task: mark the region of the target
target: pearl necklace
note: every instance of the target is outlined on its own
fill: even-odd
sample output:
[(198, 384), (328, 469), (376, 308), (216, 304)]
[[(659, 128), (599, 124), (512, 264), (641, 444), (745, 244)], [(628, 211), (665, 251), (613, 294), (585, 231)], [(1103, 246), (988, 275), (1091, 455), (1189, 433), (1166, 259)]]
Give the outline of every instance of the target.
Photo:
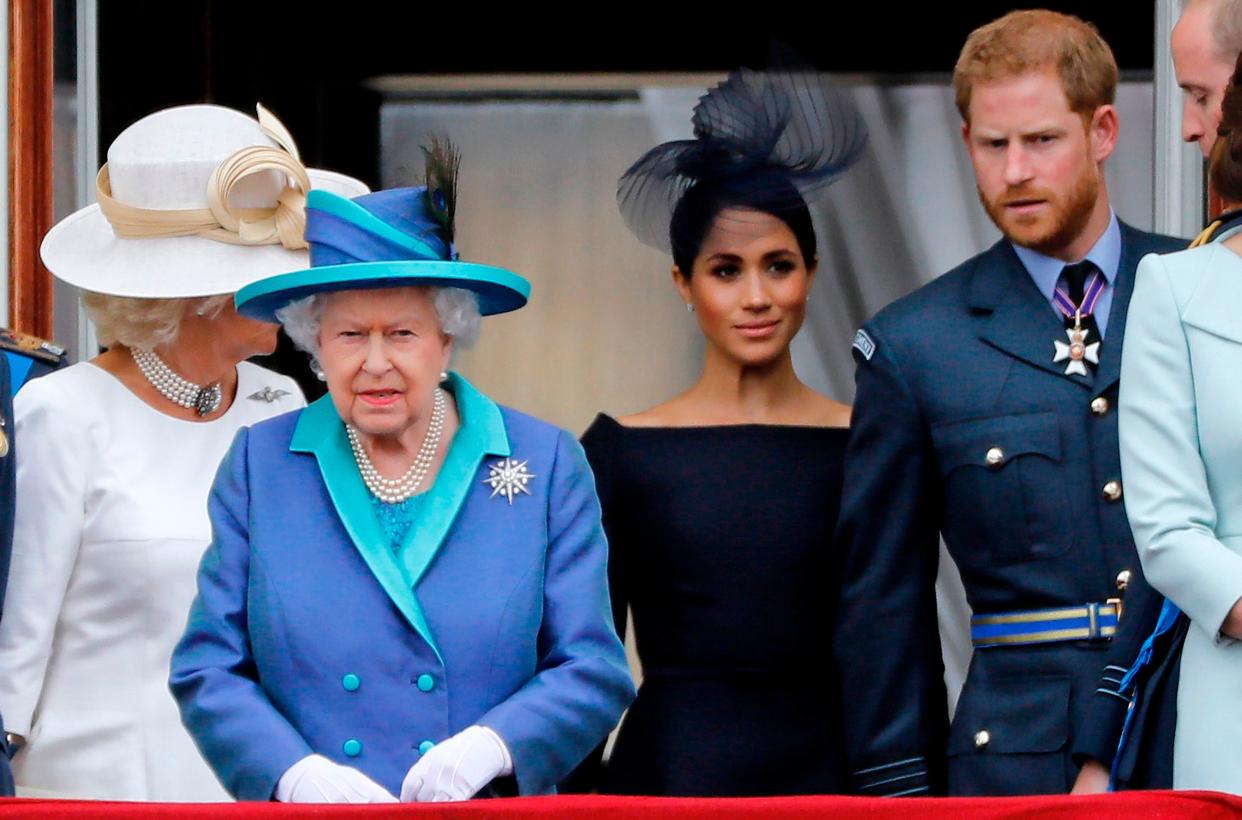
[(372, 463), (363, 446), (357, 430), (351, 425), (346, 425), (347, 436), (356, 462), (364, 482), (370, 492), (384, 503), (395, 504), (408, 500), (418, 492), (429, 470), (439, 448), (443, 431), (446, 407), (445, 392), (437, 387), (434, 395), (432, 412), (427, 431), (413, 463), (403, 476), (395, 479), (389, 479), (381, 475)]
[(222, 401), (222, 390), (219, 382), (203, 386), (191, 382), (176, 373), (152, 351), (130, 348), (131, 355), (144, 376), (153, 387), (167, 399), (182, 407), (195, 409), (200, 417), (210, 415), (218, 410)]

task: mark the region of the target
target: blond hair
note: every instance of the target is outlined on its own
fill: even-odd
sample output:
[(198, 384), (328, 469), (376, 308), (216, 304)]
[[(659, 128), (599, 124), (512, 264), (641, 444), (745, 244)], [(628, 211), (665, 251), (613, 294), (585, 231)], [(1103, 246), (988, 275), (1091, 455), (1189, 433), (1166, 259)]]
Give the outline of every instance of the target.
[(1071, 110), (1088, 118), (1098, 107), (1113, 103), (1118, 79), (1118, 68), (1112, 51), (1093, 25), (1073, 16), (1045, 10), (1027, 10), (1012, 12), (977, 29), (969, 35), (955, 66), (953, 77), (956, 105), (963, 120), (968, 122), (972, 90), (975, 83), (1013, 77), (1032, 72), (1052, 70), (1058, 74)]
[(149, 350), (176, 339), (183, 316), (191, 309), (201, 311), (202, 315), (215, 316), (234, 298), (230, 295), (188, 298), (145, 298), (123, 297), (83, 291), (82, 302), (95, 326), (100, 344), (107, 347), (121, 345), (132, 349)]

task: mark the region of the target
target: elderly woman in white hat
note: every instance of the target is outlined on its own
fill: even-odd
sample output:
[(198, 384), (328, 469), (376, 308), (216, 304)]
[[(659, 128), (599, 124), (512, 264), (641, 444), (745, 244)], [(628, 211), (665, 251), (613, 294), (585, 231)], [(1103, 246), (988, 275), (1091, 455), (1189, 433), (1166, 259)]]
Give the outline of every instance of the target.
[(581, 448), (570, 434), (494, 402), (458, 374), (445, 372), (453, 349), (471, 336), (479, 318), (524, 306), (530, 285), (508, 270), (459, 260), (453, 245), (455, 153), (433, 149), (428, 187), (387, 190), (351, 199), (313, 190), (306, 205), (312, 268), (265, 279), (238, 292), (238, 309), (253, 318), (281, 318), (294, 340), (314, 354), (330, 393), (308, 407), (241, 432), (224, 462), (208, 501), (214, 536), (200, 569), (198, 596), (173, 659), (170, 682), (188, 728), (225, 785), (239, 799), (302, 802), (460, 801), (482, 793), (548, 794), (606, 736), (632, 698), (633, 687), (611, 616), (606, 579), (606, 545), (594, 483)]
[(0, 708), (17, 751), (12, 762), (19, 795), (198, 802), (228, 798), (183, 728), (166, 684), (169, 659), (193, 599), (195, 570), (211, 535), (205, 500), (219, 462), (239, 428), (305, 405), (294, 381), (243, 361), (274, 349), (276, 326), (237, 315), (231, 294), (258, 278), (306, 266), (303, 199), (312, 186), (356, 195), (367, 189), (348, 177), (303, 169), (287, 132), (263, 109), (259, 120), (217, 106), (187, 106), (157, 112), (128, 127), (113, 143), (98, 180), (98, 203), (71, 215), (48, 232), (41, 257), (56, 276), (79, 288), (107, 352), (29, 384), (15, 404), (16, 427), (24, 445), (18, 455), (15, 535), (6, 609), (0, 627)]

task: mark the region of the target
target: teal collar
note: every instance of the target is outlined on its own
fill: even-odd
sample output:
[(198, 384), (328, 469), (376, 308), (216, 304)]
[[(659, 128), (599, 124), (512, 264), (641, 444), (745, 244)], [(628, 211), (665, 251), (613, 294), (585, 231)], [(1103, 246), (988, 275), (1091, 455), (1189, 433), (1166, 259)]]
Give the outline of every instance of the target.
[(438, 648), (414, 591), (444, 540), (467, 496), (485, 456), (507, 457), (511, 451), (500, 407), (456, 373), (451, 373), (446, 388), (455, 398), (460, 424), (433, 485), (425, 494), (419, 517), (412, 525), (399, 552), (394, 556), (372, 506), (370, 495), (361, 478), (342, 422), (328, 394), (302, 410), (291, 440), (289, 451), (313, 454), (319, 463), (321, 474), (337, 512), (353, 542), (386, 593), (410, 623), (439, 656)]

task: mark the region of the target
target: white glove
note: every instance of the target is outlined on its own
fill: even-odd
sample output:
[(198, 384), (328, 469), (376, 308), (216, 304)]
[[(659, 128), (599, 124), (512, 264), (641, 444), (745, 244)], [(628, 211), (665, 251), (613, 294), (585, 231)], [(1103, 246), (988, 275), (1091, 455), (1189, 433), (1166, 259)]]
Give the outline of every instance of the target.
[(282, 774), (275, 789), (275, 799), (281, 802), (302, 803), (396, 803), (396, 798), (357, 769), (337, 764), (319, 754), (312, 754), (300, 760)]
[(497, 777), (513, 773), (512, 759), (506, 745), (494, 731), (486, 727), (475, 725), (434, 746), (409, 770), (402, 784), (401, 802), (439, 802), (467, 800)]

